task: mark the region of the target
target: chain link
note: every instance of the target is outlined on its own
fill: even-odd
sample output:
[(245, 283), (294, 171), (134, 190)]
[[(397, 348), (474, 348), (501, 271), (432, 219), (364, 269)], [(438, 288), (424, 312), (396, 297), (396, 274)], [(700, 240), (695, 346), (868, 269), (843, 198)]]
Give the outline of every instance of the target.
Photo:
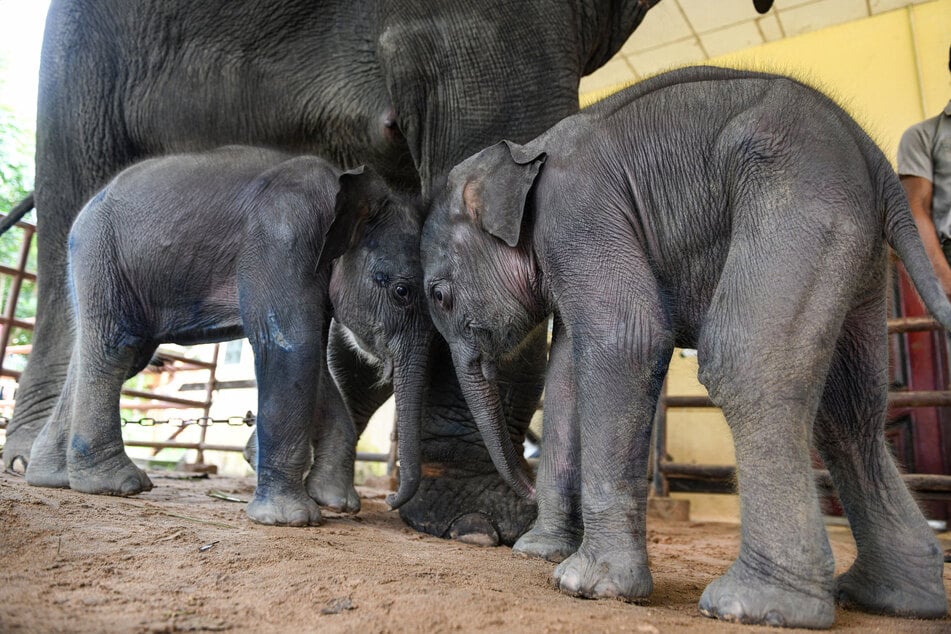
[[(250, 410), (243, 416), (233, 416), (222, 419), (216, 419), (209, 417), (156, 419), (151, 417), (145, 417), (138, 419), (121, 419), (121, 426), (136, 424), (142, 426), (168, 425), (174, 427), (186, 427), (192, 425), (196, 425), (200, 427), (208, 427), (214, 424), (226, 424), (230, 426), (254, 426), (256, 418)], [(6, 429), (10, 419), (5, 416), (0, 416), (0, 429)]]

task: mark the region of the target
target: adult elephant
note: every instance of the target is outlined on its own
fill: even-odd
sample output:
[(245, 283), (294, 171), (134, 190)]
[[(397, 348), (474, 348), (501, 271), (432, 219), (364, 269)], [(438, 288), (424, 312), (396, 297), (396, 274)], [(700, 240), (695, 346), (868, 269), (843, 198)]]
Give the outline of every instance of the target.
[[(526, 141), (577, 109), (578, 79), (602, 65), (615, 53), (658, 0), (449, 0), (437, 3), (424, 0), (53, 0), (49, 10), (40, 71), (35, 198), (38, 215), (39, 304), (32, 358), (21, 379), (15, 413), (7, 431), (6, 462), (29, 457), (29, 448), (63, 386), (71, 342), (65, 269), (67, 232), (82, 203), (123, 167), (144, 157), (237, 143), (265, 145), (320, 154), (345, 167), (369, 162), (394, 185), (428, 194), (435, 180), (458, 160), (501, 138)], [(461, 536), (488, 543), (511, 542), (531, 523), (535, 507), (520, 500), (497, 476), (457, 386), (445, 346), (433, 351), (433, 378), (422, 436), (424, 479), (416, 496), (400, 513), (414, 527), (438, 535)], [(522, 355), (499, 371), (513, 443), (519, 443), (540, 391), (544, 333), (539, 333)], [(377, 374), (341, 345), (331, 356), (359, 423), (363, 423), (389, 393), (373, 386)]]

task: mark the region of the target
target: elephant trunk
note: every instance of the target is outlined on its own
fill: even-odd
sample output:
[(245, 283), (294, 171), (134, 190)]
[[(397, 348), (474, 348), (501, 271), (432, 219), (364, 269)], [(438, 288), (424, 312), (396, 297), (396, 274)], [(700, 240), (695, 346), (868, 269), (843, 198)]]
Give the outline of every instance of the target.
[(529, 501), (534, 501), (535, 493), (533, 479), (527, 471), (522, 457), (518, 452), (510, 437), (503, 408), (497, 386), (486, 375), (482, 368), (495, 366), (483, 364), (478, 358), (472, 358), (453, 346), (453, 356), (461, 389), (488, 451), (493, 462), (502, 477), (517, 494)]
[(423, 421), (423, 405), (426, 400), (426, 391), (428, 384), (429, 346), (424, 344), (413, 344), (411, 353), (399, 355), (393, 369), (393, 388), (396, 405), (396, 412), (399, 466), (399, 485), (397, 493), (387, 496), (386, 502), (393, 509), (399, 508), (413, 497), (419, 488), (421, 476), (421, 449), (420, 432)]

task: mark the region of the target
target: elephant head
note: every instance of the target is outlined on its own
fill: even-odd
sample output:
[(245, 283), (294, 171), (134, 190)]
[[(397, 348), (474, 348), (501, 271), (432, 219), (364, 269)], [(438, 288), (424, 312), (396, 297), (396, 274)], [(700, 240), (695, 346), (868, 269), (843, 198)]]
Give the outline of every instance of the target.
[(428, 380), (428, 360), (434, 331), (421, 290), (422, 271), (419, 256), (419, 238), (422, 224), (421, 207), (408, 197), (394, 193), (371, 168), (359, 168), (340, 175), (333, 220), (327, 232), (318, 268), (333, 260), (329, 292), (335, 320), (345, 328), (350, 342), (360, 355), (379, 368), (382, 382), (392, 383), (395, 396), (399, 440), (400, 476), (399, 491), (386, 500), (395, 509), (411, 498), (420, 484), (420, 430)]
[(544, 153), (534, 153), (506, 141), (487, 148), (453, 169), (424, 226), (421, 245), (425, 285), (435, 326), (449, 343), (460, 386), (497, 469), (509, 485), (524, 497), (533, 496), (533, 487), (507, 431), (500, 396), (494, 380), (497, 363), (519, 354), (519, 347), (548, 314), (530, 240), (522, 232), (529, 195), (545, 161)]

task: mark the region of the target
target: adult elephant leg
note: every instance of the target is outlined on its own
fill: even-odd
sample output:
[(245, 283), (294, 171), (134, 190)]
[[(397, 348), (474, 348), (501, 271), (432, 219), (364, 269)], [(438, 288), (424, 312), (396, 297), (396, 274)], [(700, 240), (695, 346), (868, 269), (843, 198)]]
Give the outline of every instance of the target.
[[(82, 202), (76, 199), (74, 210), (62, 209), (65, 202), (57, 195), (53, 201), (38, 185), (36, 197), (39, 218), (37, 223), (38, 277), (37, 315), (32, 340), (32, 349), (27, 366), (19, 380), (13, 416), (7, 427), (3, 458), (7, 467), (13, 467), (21, 460), (25, 467), (30, 458), (31, 446), (48, 418), (63, 389), (72, 347), (72, 330), (65, 276), (66, 266), (65, 252), (68, 232), (72, 219)], [(66, 217), (56, 215), (62, 212)]]
[(31, 448), (29, 462), (25, 475), (28, 483), (35, 486), (69, 488), (69, 477), (67, 467), (67, 450), (74, 407), (78, 378), (78, 352), (74, 352), (70, 362), (67, 379), (50, 417), (40, 431)]
[[(418, 493), (400, 509), (400, 515), (410, 526), (427, 533), (483, 545), (511, 544), (528, 529), (536, 515), (535, 505), (520, 498), (502, 479), (495, 468), (465, 401), (457, 381), (448, 347), (440, 337), (434, 344), (428, 406), (422, 431), (422, 479)], [(498, 367), (497, 382), (512, 441), (520, 453), (526, 430), (537, 406), (541, 391), (546, 359), (547, 323), (534, 330), (520, 348)]]
[(583, 534), (581, 507), (580, 452), (579, 448), (576, 388), (570, 343), (561, 321), (556, 317), (546, 379), (542, 449), (536, 481), (536, 495), (538, 514), (534, 526), (515, 543), (513, 551), (524, 555), (540, 557), (553, 562), (560, 562), (578, 550)]
[(884, 439), (884, 420), (888, 386), (887, 334), (884, 325), (884, 294), (880, 285), (874, 299), (850, 312), (838, 343), (816, 423), (816, 444), (830, 473), (849, 520), (859, 555), (850, 570), (836, 580), (836, 599), (842, 605), (872, 612), (922, 618), (936, 618), (947, 614), (947, 600), (942, 580), (944, 564), (942, 551), (932, 531), (901, 479)]
[[(73, 345), (70, 300), (67, 284), (67, 237), (73, 221), (86, 200), (117, 171), (134, 160), (132, 145), (124, 136), (125, 127), (120, 114), (111, 107), (116, 96), (115, 75), (102, 69), (113, 68), (114, 60), (107, 51), (101, 56), (94, 50), (76, 51), (74, 34), (86, 32), (72, 24), (73, 12), (52, 10), (44, 38), (39, 85), (35, 196), (37, 219), (38, 294), (36, 319), (29, 362), (19, 380), (14, 413), (7, 430), (3, 457), (9, 467), (18, 457), (28, 461), (32, 442), (48, 417), (63, 388)], [(67, 70), (56, 66), (61, 63), (68, 64)]]

